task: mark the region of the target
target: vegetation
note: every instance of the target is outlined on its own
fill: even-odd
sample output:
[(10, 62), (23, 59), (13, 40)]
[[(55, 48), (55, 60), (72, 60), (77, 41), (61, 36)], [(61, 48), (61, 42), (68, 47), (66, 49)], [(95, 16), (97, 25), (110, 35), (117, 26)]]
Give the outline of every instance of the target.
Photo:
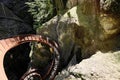
[(65, 9), (65, 2), (67, 2), (67, 0), (63, 1), (64, 0), (33, 0), (35, 1), (27, 2), (26, 3), (29, 7), (28, 13), (29, 11), (31, 13), (33, 17), (34, 23), (33, 25), (35, 29), (39, 27), (44, 23), (49, 20), (57, 14), (58, 15), (64, 14), (66, 10)]
[(43, 23), (47, 21), (52, 17), (53, 13), (53, 5), (51, 1), (52, 0), (35, 0), (31, 2), (29, 2), (25, 3), (29, 6), (29, 12), (33, 15), (34, 25), (33, 23), (34, 28), (40, 27), (42, 24)]

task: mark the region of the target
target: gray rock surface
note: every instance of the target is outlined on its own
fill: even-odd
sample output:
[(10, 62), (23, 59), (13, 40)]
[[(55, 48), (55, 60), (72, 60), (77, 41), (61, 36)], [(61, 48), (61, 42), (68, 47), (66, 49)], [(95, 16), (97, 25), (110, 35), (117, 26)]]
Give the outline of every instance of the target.
[[(74, 7), (65, 14), (61, 19), (58, 26), (54, 26), (54, 22), (52, 22), (47, 25), (46, 24), (44, 28), (39, 28), (38, 30), (38, 34), (43, 34), (47, 36), (51, 34), (50, 38), (51, 37), (53, 37), (58, 40), (61, 47), (61, 51), (63, 51), (62, 58), (63, 56), (63, 63), (66, 62), (69, 56), (69, 52), (72, 48), (70, 47), (72, 41), (79, 45), (81, 47), (81, 53), (78, 53), (80, 56), (82, 52), (82, 60), (83, 59), (80, 63), (75, 65), (74, 58), (72, 61), (68, 66), (67, 68), (66, 68), (56, 76), (55, 80), (120, 80), (120, 53), (119, 49), (120, 44), (119, 43), (120, 39), (119, 34), (119, 19), (117, 19), (108, 15), (106, 16), (101, 16), (99, 17), (94, 15), (94, 10), (92, 6), (91, 9), (92, 11), (93, 9), (93, 13), (87, 10), (85, 10), (89, 12), (85, 14), (80, 10), (84, 9), (84, 7), (81, 8), (81, 6), (79, 7)], [(58, 34), (57, 36), (53, 36), (56, 34)], [(61, 43), (62, 41), (63, 45), (62, 47)], [(87, 1), (82, 4), (84, 4), (88, 1), (86, 0)], [(90, 4), (91, 4), (91, 2), (87, 2)], [(68, 21), (68, 23), (66, 22), (64, 21)], [(88, 6), (84, 6), (87, 7), (88, 9)], [(75, 28), (75, 31), (71, 31), (74, 30)], [(55, 31), (56, 29), (56, 32), (52, 32)], [(69, 41), (70, 39), (70, 43)]]
[(120, 80), (120, 51), (112, 52), (103, 53), (99, 51), (100, 52), (96, 52), (96, 54), (87, 59), (85, 59), (78, 64), (74, 65), (75, 66), (70, 66), (64, 70), (60, 73), (58, 75), (55, 80)]

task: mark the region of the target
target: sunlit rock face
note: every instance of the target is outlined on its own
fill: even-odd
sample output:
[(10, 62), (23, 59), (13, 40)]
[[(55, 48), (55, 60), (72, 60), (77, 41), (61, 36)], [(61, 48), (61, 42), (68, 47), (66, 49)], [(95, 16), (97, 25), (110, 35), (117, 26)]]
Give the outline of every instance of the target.
[(95, 54), (89, 58), (87, 59), (85, 59), (78, 64), (74, 65), (75, 66), (70, 66), (64, 70), (58, 75), (56, 76), (55, 80), (119, 80), (120, 78), (120, 66), (119, 68), (120, 64), (120, 51), (114, 52), (103, 53), (99, 51), (100, 52), (96, 52), (96, 54)]
[[(105, 52), (109, 51), (113, 51), (119, 49), (119, 46), (120, 44), (118, 44), (119, 39), (120, 27), (119, 29), (120, 23), (120, 17), (119, 13), (120, 5), (120, 1), (118, 0), (85, 0), (76, 0), (72, 1), (73, 0), (68, 0), (68, 6), (71, 7), (69, 6), (74, 7), (72, 6), (77, 5), (77, 10), (75, 11), (74, 12), (75, 8), (72, 8), (69, 13), (70, 14), (80, 21), (78, 23), (79, 25), (79, 27), (76, 27), (75, 32), (75, 38), (76, 44), (78, 44), (80, 45), (82, 49), (83, 57), (86, 58), (93, 54), (97, 51), (100, 50)], [(74, 16), (76, 13), (77, 11), (77, 16), (78, 17)], [(71, 2), (71, 5), (70, 3)]]
[(113, 37), (114, 36), (118, 34), (119, 34), (120, 30), (119, 25), (120, 27), (120, 22), (119, 24), (120, 20), (120, 13), (119, 15), (120, 11), (120, 1), (118, 0), (100, 0), (100, 14), (101, 12), (100, 17), (100, 23), (103, 29), (105, 35), (108, 35), (104, 37), (106, 38)]
[[(93, 54), (97, 51), (100, 50), (105, 52), (110, 51), (114, 51), (119, 49), (119, 45), (120, 45), (118, 42), (119, 42), (119, 37), (120, 27), (119, 29), (120, 23), (120, 16), (119, 14), (115, 14), (116, 11), (114, 9), (114, 12), (109, 10), (109, 13), (105, 12), (102, 7), (105, 5), (102, 5), (103, 3), (110, 4), (105, 6), (112, 7), (110, 8), (117, 6), (115, 7), (119, 7), (120, 6), (116, 4), (119, 4), (119, 1), (115, 0), (113, 0), (113, 2), (110, 0), (105, 0), (105, 2), (101, 2), (102, 0), (101, 1), (97, 0), (88, 0), (90, 1), (84, 0), (79, 0), (79, 5), (77, 7), (77, 13), (79, 20), (80, 27), (83, 27), (84, 31), (83, 33), (84, 35), (81, 40), (80, 38), (75, 35), (76, 36), (76, 40), (77, 44), (79, 43), (81, 45), (83, 57), (86, 58)], [(110, 6), (108, 5), (113, 5), (115, 2), (115, 6)], [(109, 1), (112, 3), (107, 3), (107, 1)], [(82, 39), (82, 43), (81, 41)], [(119, 8), (118, 9), (119, 11)]]

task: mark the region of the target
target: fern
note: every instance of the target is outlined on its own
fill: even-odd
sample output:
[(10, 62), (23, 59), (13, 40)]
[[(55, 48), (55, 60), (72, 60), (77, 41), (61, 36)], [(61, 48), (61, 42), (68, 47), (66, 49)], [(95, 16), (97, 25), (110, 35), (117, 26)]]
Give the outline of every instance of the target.
[(26, 3), (29, 7), (28, 13), (29, 11), (33, 16), (34, 24), (33, 25), (35, 29), (38, 27), (39, 27), (45, 22), (51, 18), (53, 14), (53, 5), (50, 0), (35, 0), (32, 2), (28, 2)]

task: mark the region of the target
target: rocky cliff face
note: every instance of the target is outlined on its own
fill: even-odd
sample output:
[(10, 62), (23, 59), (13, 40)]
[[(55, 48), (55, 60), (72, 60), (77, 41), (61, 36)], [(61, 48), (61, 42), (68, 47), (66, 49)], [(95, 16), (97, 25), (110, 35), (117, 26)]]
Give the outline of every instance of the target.
[[(119, 39), (120, 27), (119, 29), (120, 24), (119, 23), (120, 15), (113, 12), (113, 9), (112, 11), (108, 10), (109, 13), (106, 13), (106, 12), (101, 4), (105, 3), (110, 0), (103, 1), (103, 3), (100, 2), (103, 0), (78, 0), (78, 5), (70, 10), (64, 15), (62, 17), (56, 26), (57, 18), (55, 18), (46, 23), (46, 25), (43, 25), (43, 28), (38, 28), (38, 34), (43, 34), (43, 35), (51, 37), (56, 40), (60, 44), (63, 63), (65, 62), (65, 64), (68, 63), (68, 57), (70, 57), (70, 53), (73, 53), (72, 54), (73, 59), (69, 58), (71, 60), (72, 60), (66, 69), (59, 74), (58, 75), (56, 78), (56, 80), (81, 80), (93, 80), (91, 79), (98, 80), (118, 80), (120, 79), (119, 74), (120, 74), (119, 69), (119, 59), (114, 56), (116, 55), (120, 56), (119, 52), (120, 44), (119, 42), (120, 38)], [(119, 1), (115, 0), (113, 1), (110, 2), (112, 3), (108, 3), (110, 5), (115, 3), (115, 6), (119, 7), (116, 3), (120, 4), (119, 3)], [(74, 52), (76, 49), (76, 47), (72, 48), (69, 47), (72, 45), (71, 43), (80, 48), (75, 52)], [(79, 60), (82, 61), (78, 64), (76, 64), (78, 59)], [(109, 7), (113, 8), (112, 7), (112, 6), (108, 6)], [(70, 65), (75, 65), (71, 67)], [(70, 52), (69, 51), (72, 49), (72, 51)], [(79, 57), (76, 56), (79, 55)], [(65, 75), (66, 73), (66, 77)]]
[[(120, 54), (119, 49), (120, 51), (120, 42), (119, 44), (120, 39), (119, 35), (120, 31), (120, 22), (119, 7), (120, 1), (116, 0), (68, 0), (67, 4), (67, 8), (70, 9), (70, 10), (60, 17), (55, 17), (49, 21), (42, 25), (42, 27), (37, 28), (37, 34), (40, 34), (44, 36), (47, 36), (58, 43), (60, 48), (61, 57), (60, 70), (61, 72), (56, 76), (55, 80), (84, 80), (119, 80), (120, 78), (120, 70), (119, 65), (120, 67), (120, 62), (119, 58)], [(1, 16), (0, 27), (1, 32), (0, 39), (5, 38), (17, 35), (18, 34), (29, 33), (33, 30), (32, 29), (28, 24), (24, 23), (24, 21), (17, 17), (9, 10), (2, 4), (0, 5), (0, 10), (1, 10), (0, 14), (3, 16)], [(11, 9), (16, 10), (16, 8), (12, 7), (11, 8)]]

